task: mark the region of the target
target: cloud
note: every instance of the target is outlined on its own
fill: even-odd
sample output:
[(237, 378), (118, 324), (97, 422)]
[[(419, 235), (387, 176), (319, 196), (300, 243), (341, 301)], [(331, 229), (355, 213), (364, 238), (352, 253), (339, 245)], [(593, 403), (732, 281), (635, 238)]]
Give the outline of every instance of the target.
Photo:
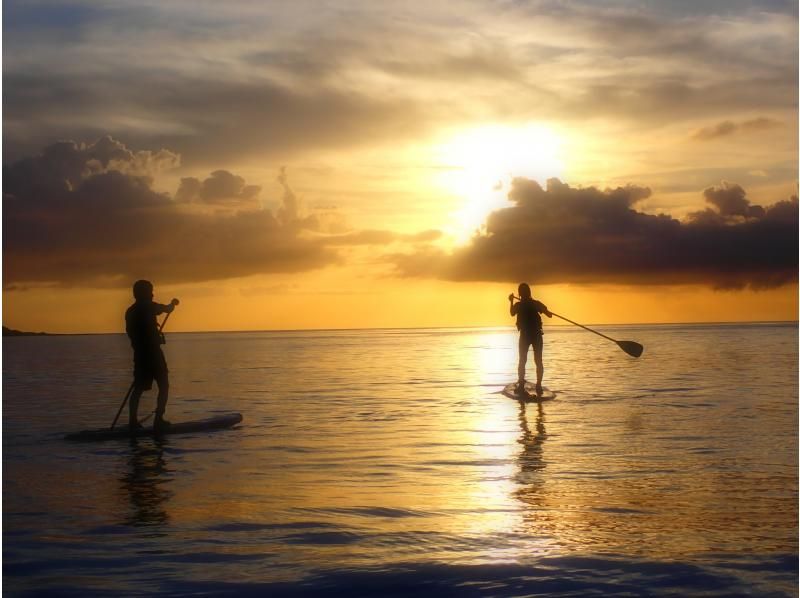
[(318, 213), (306, 214), (299, 197), (290, 188), (286, 168), (281, 168), (278, 178), (284, 192), (276, 216), (259, 202), (260, 186), (248, 185), (244, 178), (226, 170), (215, 170), (206, 179), (183, 177), (174, 196), (153, 190), (153, 174), (180, 164), (180, 156), (169, 151), (133, 152), (122, 143), (107, 136), (92, 144), (61, 142), (46, 147), (38, 156), (25, 158), (4, 168), (3, 226), (4, 289), (21, 289), (45, 285), (127, 286), (138, 277), (175, 283), (215, 280), (259, 274), (308, 271), (342, 261), (336, 249), (351, 246), (384, 246), (395, 242), (417, 245), (439, 239), (441, 231), (429, 230), (414, 234), (401, 234), (386, 230), (351, 230), (334, 214)]
[(298, 218), (300, 208), (298, 199), (295, 194), (289, 186), (286, 171), (286, 167), (281, 167), (277, 181), (284, 190), (282, 205), (278, 213), (279, 217), (282, 221), (292, 221)]
[(765, 208), (751, 204), (741, 186), (727, 183), (703, 191), (711, 207), (679, 221), (667, 215), (651, 215), (635, 210), (636, 203), (650, 195), (649, 188), (631, 186), (614, 189), (575, 188), (551, 178), (544, 189), (533, 180), (514, 179), (508, 198), (516, 205), (490, 214), (484, 232), (477, 235), (465, 246), (448, 253), (433, 247), (391, 257), (401, 274), (409, 276), (432, 277), (457, 281), (490, 281), (517, 282), (524, 280), (534, 283), (700, 284), (720, 288), (770, 288), (797, 281), (798, 205), (797, 196)]
[(711, 187), (704, 190), (703, 194), (706, 200), (714, 206), (716, 210), (707, 210), (703, 212), (691, 214), (688, 219), (695, 222), (698, 218), (698, 214), (712, 213), (721, 221), (729, 221), (737, 216), (745, 219), (750, 218), (762, 218), (765, 214), (765, 210), (759, 205), (750, 205), (750, 201), (746, 197), (746, 191), (739, 185), (723, 181), (721, 187)]
[(695, 132), (692, 136), (694, 139), (701, 140), (708, 140), (717, 138), (727, 136), (737, 131), (739, 128), (733, 121), (723, 121), (711, 127), (706, 127)]
[(13, 168), (4, 169), (4, 192), (11, 191), (18, 195), (57, 193), (76, 189), (84, 180), (92, 176), (110, 172), (117, 172), (136, 177), (151, 177), (162, 171), (171, 169), (180, 165), (180, 157), (173, 152), (163, 149), (156, 151), (133, 151), (109, 136), (104, 136), (95, 142), (88, 144), (64, 141), (48, 145), (38, 157), (24, 159), (16, 163)]
[(309, 81), (306, 89), (298, 90), (283, 82), (258, 77), (244, 82), (230, 77), (229, 73), (171, 73), (155, 68), (146, 73), (123, 64), (118, 71), (105, 73), (100, 77), (83, 73), (21, 73), (10, 70), (4, 74), (4, 141), (17, 158), (20, 151), (27, 153), (59, 136), (88, 138), (111, 132), (141, 146), (159, 145), (174, 148), (194, 164), (212, 165), (222, 159), (228, 162), (255, 155), (291, 156), (306, 150), (362, 146), (391, 139), (406, 139), (427, 129), (438, 110), (424, 109), (421, 102), (402, 96), (391, 97), (330, 88), (317, 81)]
[(446, 10), (434, 3), (412, 7), (394, 4), (364, 10), (294, 3), (276, 12), (251, 3), (149, 3), (136, 9), (99, 4), (90, 10), (76, 6), (11, 2), (4, 65), (4, 139), (7, 159), (20, 157), (59, 137), (85, 138), (111, 132), (143, 147), (169, 146), (196, 165), (256, 156), (283, 160), (302, 153), (400, 143), (474, 121), (582, 120), (611, 117), (650, 127), (697, 120), (698, 116), (736, 121), (740, 114), (794, 114), (797, 101), (796, 17), (774, 4), (716, 3), (674, 11), (657, 4), (536, 1), (495, 6), (463, 1)]
[[(27, 158), (4, 168), (3, 249), (4, 285), (47, 283), (66, 285), (128, 285), (132, 279), (149, 278), (162, 282), (193, 282), (275, 272), (301, 272), (336, 262), (339, 258), (319, 240), (303, 236), (303, 222), (279, 221), (272, 213), (253, 204), (259, 188), (248, 185), (241, 177), (220, 169), (203, 181), (183, 179), (179, 192), (181, 202), (152, 189), (152, 172), (178, 162), (178, 156), (170, 152), (131, 152), (125, 145), (107, 137), (91, 145), (63, 142), (48, 146), (39, 156)], [(205, 210), (203, 204), (231, 201), (247, 206), (236, 210)]]
[(756, 132), (773, 128), (780, 126), (781, 122), (771, 119), (762, 117), (755, 119), (749, 120), (738, 123), (730, 121), (723, 121), (711, 127), (703, 128), (693, 133), (692, 138), (696, 140), (706, 141), (728, 136), (741, 132)]
[(403, 234), (385, 230), (361, 230), (327, 237), (326, 243), (330, 245), (386, 245), (391, 243), (402, 242), (416, 244), (427, 243), (438, 239), (443, 236), (442, 232), (438, 230), (428, 230), (413, 234)]
[(207, 204), (242, 207), (247, 205), (258, 206), (258, 197), (261, 190), (261, 186), (247, 185), (243, 178), (225, 170), (215, 170), (209, 177), (202, 181), (193, 177), (182, 178), (180, 186), (175, 195), (175, 200), (179, 202), (199, 202)]

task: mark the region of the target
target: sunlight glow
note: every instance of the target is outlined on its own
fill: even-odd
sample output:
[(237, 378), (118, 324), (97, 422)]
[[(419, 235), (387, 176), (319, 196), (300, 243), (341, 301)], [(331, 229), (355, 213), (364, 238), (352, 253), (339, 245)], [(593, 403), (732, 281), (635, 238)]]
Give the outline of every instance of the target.
[(437, 181), (440, 186), (465, 200), (461, 208), (454, 214), (450, 232), (460, 241), (466, 240), (482, 225), (490, 212), (507, 206), (506, 198), (512, 178), (523, 176), (543, 183), (550, 177), (563, 177), (564, 166), (561, 156), (564, 137), (549, 126), (539, 123), (530, 123), (523, 126), (485, 125), (457, 133), (437, 147), (436, 158), (444, 168)]

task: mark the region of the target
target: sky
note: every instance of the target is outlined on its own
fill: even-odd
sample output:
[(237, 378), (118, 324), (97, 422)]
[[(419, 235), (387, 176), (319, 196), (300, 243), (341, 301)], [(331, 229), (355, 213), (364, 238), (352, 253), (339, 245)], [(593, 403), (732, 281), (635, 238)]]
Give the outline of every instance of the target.
[(506, 298), (524, 280), (551, 310), (585, 323), (797, 320), (798, 304), (798, 17), (796, 1), (470, 1), (436, 2), (62, 1), (28, 0), (3, 2), (3, 324), (15, 329), (57, 332), (119, 332), (135, 279), (152, 280), (157, 302), (179, 297), (182, 304), (169, 324), (172, 330), (212, 330), (511, 325)]

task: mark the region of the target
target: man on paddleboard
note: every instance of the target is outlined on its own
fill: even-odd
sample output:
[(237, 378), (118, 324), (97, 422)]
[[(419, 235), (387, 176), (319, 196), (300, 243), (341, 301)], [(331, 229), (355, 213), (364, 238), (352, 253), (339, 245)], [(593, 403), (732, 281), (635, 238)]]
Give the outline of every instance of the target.
[(536, 394), (542, 395), (543, 363), (542, 359), (543, 339), (541, 312), (551, 318), (552, 315), (544, 304), (532, 298), (529, 284), (522, 282), (518, 288), (519, 296), (518, 303), (513, 302), (517, 299), (512, 292), (508, 297), (510, 304), (510, 316), (516, 316), (516, 325), (519, 332), (519, 346), (518, 377), (517, 392), (521, 394), (525, 392), (525, 372), (527, 360), (528, 347), (533, 345), (533, 349), (537, 375)]
[(129, 408), (129, 425), (131, 432), (142, 425), (138, 424), (137, 414), (139, 401), (143, 392), (152, 388), (153, 379), (158, 384), (157, 406), (155, 413), (154, 430), (163, 430), (170, 425), (164, 418), (169, 388), (167, 364), (161, 346), (165, 341), (158, 325), (156, 317), (162, 313), (170, 314), (178, 303), (176, 298), (166, 305), (153, 302), (153, 284), (146, 280), (138, 280), (133, 286), (134, 304), (128, 308), (125, 315), (127, 335), (130, 339), (134, 354), (134, 388), (130, 397)]

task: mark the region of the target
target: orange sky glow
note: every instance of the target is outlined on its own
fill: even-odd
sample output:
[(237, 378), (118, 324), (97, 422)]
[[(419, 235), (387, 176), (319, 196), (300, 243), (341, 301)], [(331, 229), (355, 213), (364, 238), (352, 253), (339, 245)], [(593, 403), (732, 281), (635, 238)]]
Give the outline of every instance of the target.
[(160, 3), (120, 12), (102, 8), (38, 14), (35, 6), (14, 5), (5, 16), (3, 159), (3, 324), (15, 329), (56, 332), (119, 332), (135, 279), (152, 279), (157, 301), (182, 300), (169, 325), (174, 331), (511, 325), (505, 297), (524, 279), (551, 309), (584, 323), (618, 323), (797, 320), (797, 255), (797, 14), (774, 3), (707, 2), (701, 9), (680, 3), (458, 3), (449, 6), (341, 3), (334, 6)]

